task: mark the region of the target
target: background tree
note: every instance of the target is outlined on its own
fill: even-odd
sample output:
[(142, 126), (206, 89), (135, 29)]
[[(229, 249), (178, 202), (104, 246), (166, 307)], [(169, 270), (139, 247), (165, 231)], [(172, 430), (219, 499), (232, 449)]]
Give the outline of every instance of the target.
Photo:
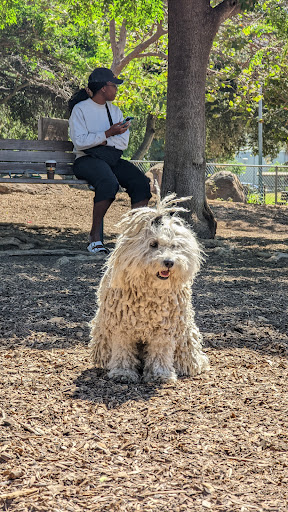
[(285, 90), (287, 86), (287, 57), (288, 13), (284, 1), (272, 1), (258, 2), (252, 12), (247, 12), (238, 16), (239, 24), (232, 20), (227, 20), (220, 28), (214, 40), (211, 52), (206, 84), (206, 110), (207, 144), (206, 150), (207, 158), (217, 160), (232, 157), (238, 151), (248, 145), (256, 155), (258, 150), (258, 125), (257, 121), (260, 81), (262, 86), (264, 111), (263, 116), (264, 124), (263, 151), (264, 155), (276, 156), (278, 152), (287, 142), (287, 112), (288, 100)]
[(206, 238), (214, 238), (216, 230), (216, 223), (213, 214), (206, 201), (205, 186), (205, 99), (206, 77), (208, 63), (213, 41), (220, 26), (226, 19), (240, 12), (242, 4), (236, 0), (224, 0), (213, 7), (211, 1), (195, 0), (168, 0), (169, 45), (167, 111), (166, 145), (164, 169), (162, 187), (162, 195), (174, 190), (178, 196), (192, 195), (187, 205), (191, 214), (186, 215), (188, 221), (192, 222), (199, 236)]
[[(121, 20), (121, 24), (119, 32), (119, 38), (116, 37), (116, 24), (115, 19), (111, 19), (109, 24), (110, 30), (110, 39), (113, 56), (113, 60), (111, 68), (114, 73), (118, 76), (125, 67), (134, 59), (150, 57), (157, 58), (156, 67), (151, 63), (145, 66), (151, 78), (156, 73), (158, 76), (161, 72), (161, 77), (163, 80), (163, 74), (166, 66), (159, 63), (159, 58), (167, 61), (167, 55), (163, 47), (159, 50), (159, 40), (163, 35), (167, 34), (167, 29), (164, 28), (162, 20), (151, 27), (150, 32), (146, 38), (140, 38), (140, 42), (137, 44), (125, 55), (127, 40), (127, 19)], [(156, 121), (162, 109), (158, 104), (158, 108), (148, 111), (146, 118), (146, 127), (144, 136), (142, 141), (132, 156), (132, 159), (137, 160), (143, 159), (152, 144), (156, 130)], [(159, 91), (159, 83), (155, 81), (153, 89), (150, 87), (150, 93), (149, 104), (152, 103), (151, 92), (157, 88), (157, 98), (161, 97), (161, 91)], [(162, 97), (163, 95), (163, 87), (166, 88), (166, 84), (162, 80)]]
[[(124, 75), (126, 85), (119, 90), (119, 106), (135, 117), (127, 157), (142, 158), (145, 154), (151, 159), (164, 157), (164, 142), (163, 129), (166, 113), (167, 43), (166, 11), (161, 2), (133, 3), (132, 8), (129, 3), (100, 1), (88, 5), (78, 1), (69, 3), (59, 0), (51, 6), (41, 0), (36, 0), (32, 3), (13, 0), (1, 11), (2, 27), (0, 34), (0, 67), (1, 85), (0, 89), (1, 137), (37, 137), (37, 116), (67, 117), (67, 99), (78, 85), (85, 84), (85, 80), (95, 66), (111, 64), (112, 68)], [(237, 20), (228, 20), (220, 26), (212, 45), (206, 83), (206, 118), (207, 136), (206, 153), (208, 159), (219, 160), (230, 158), (247, 143), (257, 152), (257, 98), (259, 99), (259, 74), (263, 85), (264, 97), (264, 154), (274, 156), (287, 138), (286, 112), (287, 104), (286, 92), (287, 72), (287, 13), (284, 0), (260, 0), (255, 7), (254, 11), (240, 15)], [(149, 147), (156, 133), (157, 140), (149, 152)], [(9, 24), (4, 10), (9, 5)]]
[(0, 96), (0, 110), (1, 114), (0, 131), (2, 137), (37, 137), (37, 118), (46, 114), (54, 115), (63, 117), (64, 106), (72, 92), (75, 75), (80, 74), (82, 58), (75, 59), (76, 65), (72, 65), (76, 53), (71, 51), (73, 37), (75, 42), (77, 35), (74, 27), (67, 24), (65, 28), (69, 34), (69, 41), (62, 24), (63, 17), (58, 19), (57, 10), (53, 11), (53, 15), (47, 17), (46, 6), (41, 1), (30, 3), (16, 4), (15, 17), (15, 22), (5, 25), (0, 32), (0, 75), (1, 79)]
[[(67, 117), (66, 103), (75, 88), (86, 84), (89, 73), (97, 66), (110, 65), (114, 72), (121, 73), (125, 79), (125, 86), (120, 88), (117, 100), (120, 107), (135, 117), (130, 145), (126, 156), (141, 158), (149, 148), (154, 136), (156, 119), (165, 115), (165, 103), (161, 99), (166, 92), (167, 72), (167, 59), (165, 55), (168, 40), (163, 38), (167, 32), (160, 18), (163, 14), (162, 2), (137, 2), (132, 8), (121, 8), (121, 16), (116, 9), (118, 2), (104, 2), (100, 0), (88, 5), (83, 2), (67, 2), (59, 0), (50, 6), (39, 0), (32, 3), (14, 4), (14, 15), (11, 22), (2, 23), (0, 34), (0, 75), (2, 79), (2, 88), (0, 88), (0, 107), (2, 122), (0, 126), (1, 136), (37, 137), (37, 117), (46, 116)], [(25, 117), (23, 108), (25, 104)]]
[[(125, 114), (135, 115), (127, 157), (141, 158), (146, 154), (150, 158), (163, 158), (164, 128), (166, 111), (167, 47), (166, 4), (160, 0), (141, 0), (134, 2), (127, 0), (97, 0), (89, 4), (81, 0), (56, 0), (52, 6), (41, 0), (27, 1), (6, 0), (0, 15), (0, 80), (0, 137), (37, 137), (37, 118), (41, 116), (67, 117), (66, 103), (74, 88), (85, 85), (89, 74), (95, 66), (109, 65), (126, 79), (116, 101)], [(203, 201), (205, 156), (200, 165), (195, 157), (201, 160), (205, 150), (204, 96), (206, 100), (207, 139), (206, 152), (208, 159), (223, 159), (231, 156), (248, 142), (257, 151), (257, 112), (260, 78), (263, 86), (264, 102), (264, 153), (273, 155), (287, 139), (287, 46), (287, 12), (285, 0), (259, 0), (252, 12), (245, 12), (232, 19), (228, 18), (240, 10), (240, 4), (228, 0), (211, 2), (183, 0), (176, 2), (169, 0), (175, 9), (170, 17), (171, 43), (179, 45), (174, 53), (177, 63), (170, 66), (170, 120), (167, 135), (167, 151), (163, 191), (177, 187), (177, 192), (193, 193), (194, 199), (190, 204), (200, 232), (203, 227), (207, 237), (207, 222), (212, 219), (211, 228), (213, 232), (213, 216)], [(173, 144), (180, 145), (181, 158), (177, 164)], [(176, 98), (179, 102), (175, 116), (172, 105)], [(157, 140), (152, 149), (148, 150), (156, 132)], [(182, 31), (187, 31), (188, 38), (182, 41)], [(190, 72), (192, 77), (187, 81)]]

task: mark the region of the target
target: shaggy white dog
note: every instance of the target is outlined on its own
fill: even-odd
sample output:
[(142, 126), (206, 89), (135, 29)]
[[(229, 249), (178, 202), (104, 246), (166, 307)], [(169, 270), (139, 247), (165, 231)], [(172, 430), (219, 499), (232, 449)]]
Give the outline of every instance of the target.
[(112, 379), (124, 382), (137, 382), (142, 372), (144, 381), (175, 381), (178, 376), (192, 376), (198, 374), (209, 367), (208, 359), (201, 349), (201, 335), (194, 321), (194, 313), (191, 302), (191, 285), (201, 263), (201, 251), (193, 233), (184, 222), (175, 212), (183, 210), (174, 204), (186, 199), (176, 199), (174, 194), (158, 202), (155, 209), (147, 207), (132, 210), (126, 214), (120, 224), (124, 230), (117, 240), (115, 249), (106, 262), (106, 270), (101, 280), (97, 296), (99, 309), (91, 323), (91, 345), (94, 362), (96, 366), (110, 369), (108, 376)]

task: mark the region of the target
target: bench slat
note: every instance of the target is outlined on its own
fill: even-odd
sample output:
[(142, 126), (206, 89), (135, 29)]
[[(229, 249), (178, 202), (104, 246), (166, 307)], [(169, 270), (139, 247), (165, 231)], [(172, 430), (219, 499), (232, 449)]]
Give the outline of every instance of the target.
[[(21, 173), (26, 171), (30, 171), (30, 173), (46, 174), (47, 170), (46, 169), (45, 163), (29, 163), (15, 162), (11, 163), (5, 162), (0, 162), (0, 174), (6, 174), (10, 173), (15, 174)], [(56, 167), (56, 174), (68, 174), (73, 175), (73, 163), (59, 163)]]
[(39, 140), (32, 140), (10, 139), (0, 139), (0, 150), (27, 150), (27, 151), (31, 150), (48, 151), (73, 151), (73, 143), (70, 141), (61, 141)]
[(0, 153), (0, 160), (3, 162), (42, 162), (45, 164), (45, 160), (56, 160), (58, 164), (58, 162), (74, 162), (75, 158), (74, 154), (57, 151), (53, 152), (35, 151), (10, 151), (2, 150)]
[(9, 178), (5, 179), (1, 177), (0, 178), (0, 183), (20, 183), (39, 184), (52, 184), (57, 185), (68, 184), (72, 185), (87, 184), (87, 181), (83, 180), (73, 179), (53, 179), (29, 178), (31, 179), (23, 178)]

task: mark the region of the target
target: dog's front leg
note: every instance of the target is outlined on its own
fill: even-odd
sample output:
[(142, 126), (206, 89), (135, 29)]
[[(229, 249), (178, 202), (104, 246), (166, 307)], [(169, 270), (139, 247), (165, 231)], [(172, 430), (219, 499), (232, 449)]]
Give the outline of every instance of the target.
[(113, 335), (111, 342), (112, 354), (108, 367), (110, 370), (107, 376), (111, 379), (122, 382), (137, 382), (139, 379), (139, 374), (136, 368), (139, 366), (139, 362), (136, 356), (136, 341), (129, 339), (127, 333), (118, 332)]
[(175, 346), (175, 340), (168, 336), (163, 336), (163, 338), (154, 339), (145, 346), (145, 362), (143, 374), (143, 379), (147, 382), (151, 381), (170, 382), (175, 382), (177, 378), (173, 365)]

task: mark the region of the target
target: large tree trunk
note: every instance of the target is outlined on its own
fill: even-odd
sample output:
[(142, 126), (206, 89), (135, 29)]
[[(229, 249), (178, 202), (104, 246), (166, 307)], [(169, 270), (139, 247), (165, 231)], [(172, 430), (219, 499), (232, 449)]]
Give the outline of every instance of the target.
[(206, 73), (210, 50), (218, 27), (208, 0), (168, 0), (169, 41), (168, 60), (168, 85), (165, 156), (163, 178), (161, 191), (164, 196), (170, 191), (176, 192), (177, 196), (193, 196), (186, 205), (189, 210), (185, 217), (195, 230), (198, 235), (203, 238), (214, 238), (216, 231), (216, 222), (206, 200), (205, 184), (205, 93)]
[(145, 155), (149, 149), (151, 145), (154, 138), (155, 132), (155, 130), (156, 116), (153, 116), (153, 114), (149, 113), (147, 117), (146, 128), (144, 138), (141, 144), (132, 157), (132, 160), (142, 160)]

